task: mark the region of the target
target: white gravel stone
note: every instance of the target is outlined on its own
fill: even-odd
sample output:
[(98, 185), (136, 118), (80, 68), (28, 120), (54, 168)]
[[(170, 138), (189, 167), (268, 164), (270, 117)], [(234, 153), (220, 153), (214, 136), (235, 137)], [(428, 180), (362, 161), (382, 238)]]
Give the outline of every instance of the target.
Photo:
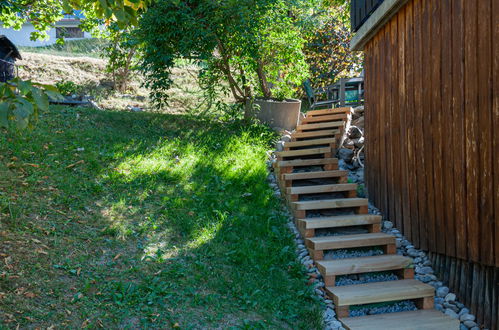
[(461, 322), (468, 321), (473, 321), (475, 320), (475, 316), (471, 314), (465, 313), (467, 314), (462, 314), (459, 318)]
[(455, 301), (456, 297), (456, 295), (452, 293), (450, 293), (446, 295), (444, 299), (445, 299), (446, 302), (451, 302)]
[(444, 286), (441, 287), (436, 290), (436, 293), (439, 298), (440, 297), (444, 298), (449, 292), (449, 288)]

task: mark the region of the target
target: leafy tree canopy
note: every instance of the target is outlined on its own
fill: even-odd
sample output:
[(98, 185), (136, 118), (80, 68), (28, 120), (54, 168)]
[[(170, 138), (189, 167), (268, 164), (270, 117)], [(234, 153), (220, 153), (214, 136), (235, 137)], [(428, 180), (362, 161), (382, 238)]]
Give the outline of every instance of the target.
[(204, 67), (200, 79), (209, 94), (214, 95), (216, 91), (227, 86), (236, 101), (244, 103), (256, 96), (284, 98), (292, 96), (296, 85), (300, 85), (309, 73), (303, 52), (304, 39), (294, 13), (306, 10), (308, 1), (290, 0), (185, 0), (174, 3), (170, 1), (160, 0), (144, 15), (140, 23), (139, 37), (143, 43), (145, 52), (143, 69), (147, 77), (148, 87), (152, 88), (154, 99), (160, 103), (165, 102), (168, 88), (172, 85), (170, 74), (177, 58), (189, 58), (197, 61)]

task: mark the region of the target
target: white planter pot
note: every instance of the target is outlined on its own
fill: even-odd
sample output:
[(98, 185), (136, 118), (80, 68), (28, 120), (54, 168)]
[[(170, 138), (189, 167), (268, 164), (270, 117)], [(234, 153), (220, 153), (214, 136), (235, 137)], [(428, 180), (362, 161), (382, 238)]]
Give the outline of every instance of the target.
[(254, 103), (260, 106), (260, 110), (257, 112), (256, 117), (273, 128), (276, 129), (285, 129), (290, 131), (295, 129), (298, 123), (301, 106), (301, 101), (296, 99), (287, 99), (283, 101), (278, 101), (270, 99), (255, 99)]

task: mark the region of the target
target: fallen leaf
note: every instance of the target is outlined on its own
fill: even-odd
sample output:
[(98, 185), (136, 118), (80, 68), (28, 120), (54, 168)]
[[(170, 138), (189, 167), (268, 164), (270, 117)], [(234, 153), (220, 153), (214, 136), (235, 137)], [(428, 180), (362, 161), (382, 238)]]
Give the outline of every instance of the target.
[(40, 166), (37, 164), (35, 164), (27, 163), (23, 165), (28, 166), (30, 166), (35, 168), (39, 168)]
[(113, 258), (114, 261), (121, 257), (122, 255), (123, 254), (119, 253)]

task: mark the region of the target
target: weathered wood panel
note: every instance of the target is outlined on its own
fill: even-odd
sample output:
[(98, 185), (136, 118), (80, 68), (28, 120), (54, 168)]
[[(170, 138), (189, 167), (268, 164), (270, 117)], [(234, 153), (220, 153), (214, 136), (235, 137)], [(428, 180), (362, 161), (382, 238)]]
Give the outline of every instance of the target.
[(489, 327), (497, 327), (497, 268), (499, 264), (499, 25), (499, 0), (411, 0), (367, 44), (365, 50), (366, 84), (366, 181), (369, 197), (417, 247), (435, 254), (444, 278), (460, 295)]

